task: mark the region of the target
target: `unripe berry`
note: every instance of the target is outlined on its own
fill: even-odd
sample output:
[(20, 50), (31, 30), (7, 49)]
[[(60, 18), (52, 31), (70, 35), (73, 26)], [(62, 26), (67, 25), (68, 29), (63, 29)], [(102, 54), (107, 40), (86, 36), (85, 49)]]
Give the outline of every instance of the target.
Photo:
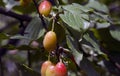
[(52, 31), (48, 31), (50, 32), (47, 32), (44, 38), (43, 43), (44, 48), (49, 52), (53, 51), (56, 47), (57, 40), (56, 33)]
[(48, 67), (48, 66), (52, 65), (51, 61), (46, 61), (42, 64), (41, 69), (41, 76), (46, 76), (46, 71)]
[(46, 71), (46, 76), (56, 76), (55, 73), (55, 66), (54, 65), (50, 65), (50, 67), (49, 65)]
[(48, 0), (45, 0), (41, 2), (38, 8), (40, 14), (45, 15), (43, 16), (48, 16), (51, 11), (52, 5)]
[(59, 62), (56, 64), (55, 71), (55, 75), (58, 76), (67, 76), (67, 69), (65, 65), (61, 62)]

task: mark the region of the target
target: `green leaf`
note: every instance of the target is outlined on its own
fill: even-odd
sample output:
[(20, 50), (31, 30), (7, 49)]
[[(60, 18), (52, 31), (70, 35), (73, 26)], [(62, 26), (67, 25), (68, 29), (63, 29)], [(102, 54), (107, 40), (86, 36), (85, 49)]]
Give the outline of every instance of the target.
[(82, 28), (83, 30), (83, 25), (84, 27), (83, 22), (80, 16), (75, 14), (73, 14), (69, 12), (65, 11), (63, 15), (62, 13), (60, 16), (63, 21), (67, 24), (69, 24), (67, 25), (75, 30), (80, 31), (81, 31)]
[(81, 17), (82, 18), (87, 19), (85, 20), (89, 20), (89, 17), (88, 12), (93, 11), (93, 10), (88, 8), (76, 3), (74, 3), (70, 5), (63, 6), (64, 9), (70, 12), (74, 15), (75, 14)]
[(92, 10), (88, 8), (76, 3), (74, 3), (70, 5), (63, 6), (64, 9), (74, 14), (79, 14), (84, 12), (88, 12)]
[(88, 8), (76, 3), (72, 3), (74, 4), (63, 6), (62, 6), (65, 11), (63, 12), (65, 13), (60, 15), (61, 18), (67, 25), (75, 30), (79, 31), (80, 32), (89, 28), (89, 24), (90, 24), (89, 20), (89, 16), (88, 12), (93, 11), (93, 10)]
[(98, 29), (104, 28), (108, 28), (110, 25), (110, 23), (113, 23), (110, 17), (106, 14), (101, 13), (97, 12), (94, 11), (91, 15), (90, 13), (90, 19), (94, 24), (94, 26)]
[(18, 34), (18, 35), (11, 36), (10, 39), (26, 39), (30, 40), (30, 38), (23, 36)]
[[(42, 26), (41, 21), (39, 17), (34, 17), (36, 18), (33, 18), (31, 22), (30, 22), (25, 30), (25, 32), (24, 37), (28, 38), (32, 40), (34, 40), (38, 39), (38, 36), (39, 38), (42, 32), (42, 35), (44, 31)], [(27, 44), (31, 41), (29, 40), (28, 40), (23, 41)]]
[(119, 41), (120, 41), (120, 27), (116, 27), (118, 26), (111, 28), (110, 31), (111, 36), (115, 39)]
[(0, 33), (0, 40), (4, 39), (8, 39), (10, 37), (4, 33)]
[(35, 17), (28, 25), (26, 29), (25, 28), (25, 33), (27, 33), (23, 36), (28, 37), (34, 40), (35, 39), (39, 38), (38, 37), (39, 32), (42, 27), (41, 21), (39, 17)]
[(80, 65), (80, 61), (82, 60), (83, 56), (83, 55), (79, 50), (78, 46), (74, 39), (70, 36), (68, 36), (70, 35), (66, 36), (67, 42), (67, 44), (72, 53), (77, 64)]
[(99, 29), (104, 28), (108, 28), (110, 25), (110, 23), (106, 22), (101, 22), (103, 23), (97, 22), (96, 25), (97, 25), (96, 28)]
[(105, 13), (109, 13), (109, 11), (106, 5), (103, 4), (95, 0), (90, 0), (88, 4), (87, 3), (86, 7), (95, 9), (95, 10), (104, 12)]
[(107, 14), (103, 14), (99, 12), (95, 12), (94, 10), (94, 14), (101, 18), (105, 21), (111, 23), (113, 23), (113, 21), (112, 21), (110, 16)]
[(94, 50), (95, 51), (99, 54), (103, 54), (103, 52), (101, 52), (100, 47), (97, 43), (97, 42), (94, 41), (89, 35), (90, 34), (85, 34), (83, 37), (87, 42), (91, 44)]

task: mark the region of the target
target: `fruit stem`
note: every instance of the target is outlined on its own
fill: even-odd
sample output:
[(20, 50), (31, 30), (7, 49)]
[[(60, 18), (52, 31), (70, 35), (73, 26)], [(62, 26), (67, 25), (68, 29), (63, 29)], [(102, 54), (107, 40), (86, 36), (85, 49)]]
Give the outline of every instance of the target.
[(50, 60), (50, 53), (49, 51), (48, 60), (49, 62)]
[(60, 62), (62, 62), (62, 59), (60, 57)]
[(55, 21), (53, 17), (52, 29), (53, 32), (54, 30)]

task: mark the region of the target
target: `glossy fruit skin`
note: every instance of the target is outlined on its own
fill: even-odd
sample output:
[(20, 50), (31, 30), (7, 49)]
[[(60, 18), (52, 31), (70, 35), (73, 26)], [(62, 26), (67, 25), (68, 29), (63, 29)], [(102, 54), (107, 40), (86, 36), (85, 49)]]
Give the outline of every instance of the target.
[(67, 73), (67, 69), (65, 65), (61, 62), (59, 62), (56, 64), (55, 71), (55, 75), (58, 76), (68, 76)]
[(56, 76), (55, 73), (55, 66), (54, 65), (50, 65), (49, 67), (48, 65), (46, 72), (46, 76)]
[(41, 69), (41, 76), (46, 76), (46, 71), (48, 67), (48, 66), (52, 65), (52, 62), (50, 61), (46, 61), (42, 64)]
[(47, 0), (45, 0), (41, 2), (38, 8), (40, 14), (45, 15), (43, 16), (48, 16), (51, 11), (52, 7), (52, 4)]
[(49, 52), (53, 51), (56, 47), (57, 40), (56, 33), (52, 31), (48, 31), (50, 32), (47, 32), (44, 38), (43, 43), (44, 48)]

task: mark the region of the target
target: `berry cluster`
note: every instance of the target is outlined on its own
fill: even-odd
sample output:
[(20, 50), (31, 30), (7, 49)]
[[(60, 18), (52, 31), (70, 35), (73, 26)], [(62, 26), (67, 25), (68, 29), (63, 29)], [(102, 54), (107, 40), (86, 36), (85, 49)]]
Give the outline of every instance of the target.
[(61, 62), (59, 62), (55, 65), (50, 61), (46, 61), (42, 64), (41, 71), (41, 76), (67, 76), (67, 70), (65, 65)]
[[(58, 62), (55, 66), (51, 61), (48, 60), (46, 61), (42, 64), (41, 71), (41, 76), (67, 76), (67, 70), (66, 66), (61, 62), (63, 61)], [(56, 33), (52, 31), (48, 31), (45, 36), (43, 41), (43, 45), (46, 51), (47, 50), (49, 52), (53, 51), (56, 47), (57, 40)]]

